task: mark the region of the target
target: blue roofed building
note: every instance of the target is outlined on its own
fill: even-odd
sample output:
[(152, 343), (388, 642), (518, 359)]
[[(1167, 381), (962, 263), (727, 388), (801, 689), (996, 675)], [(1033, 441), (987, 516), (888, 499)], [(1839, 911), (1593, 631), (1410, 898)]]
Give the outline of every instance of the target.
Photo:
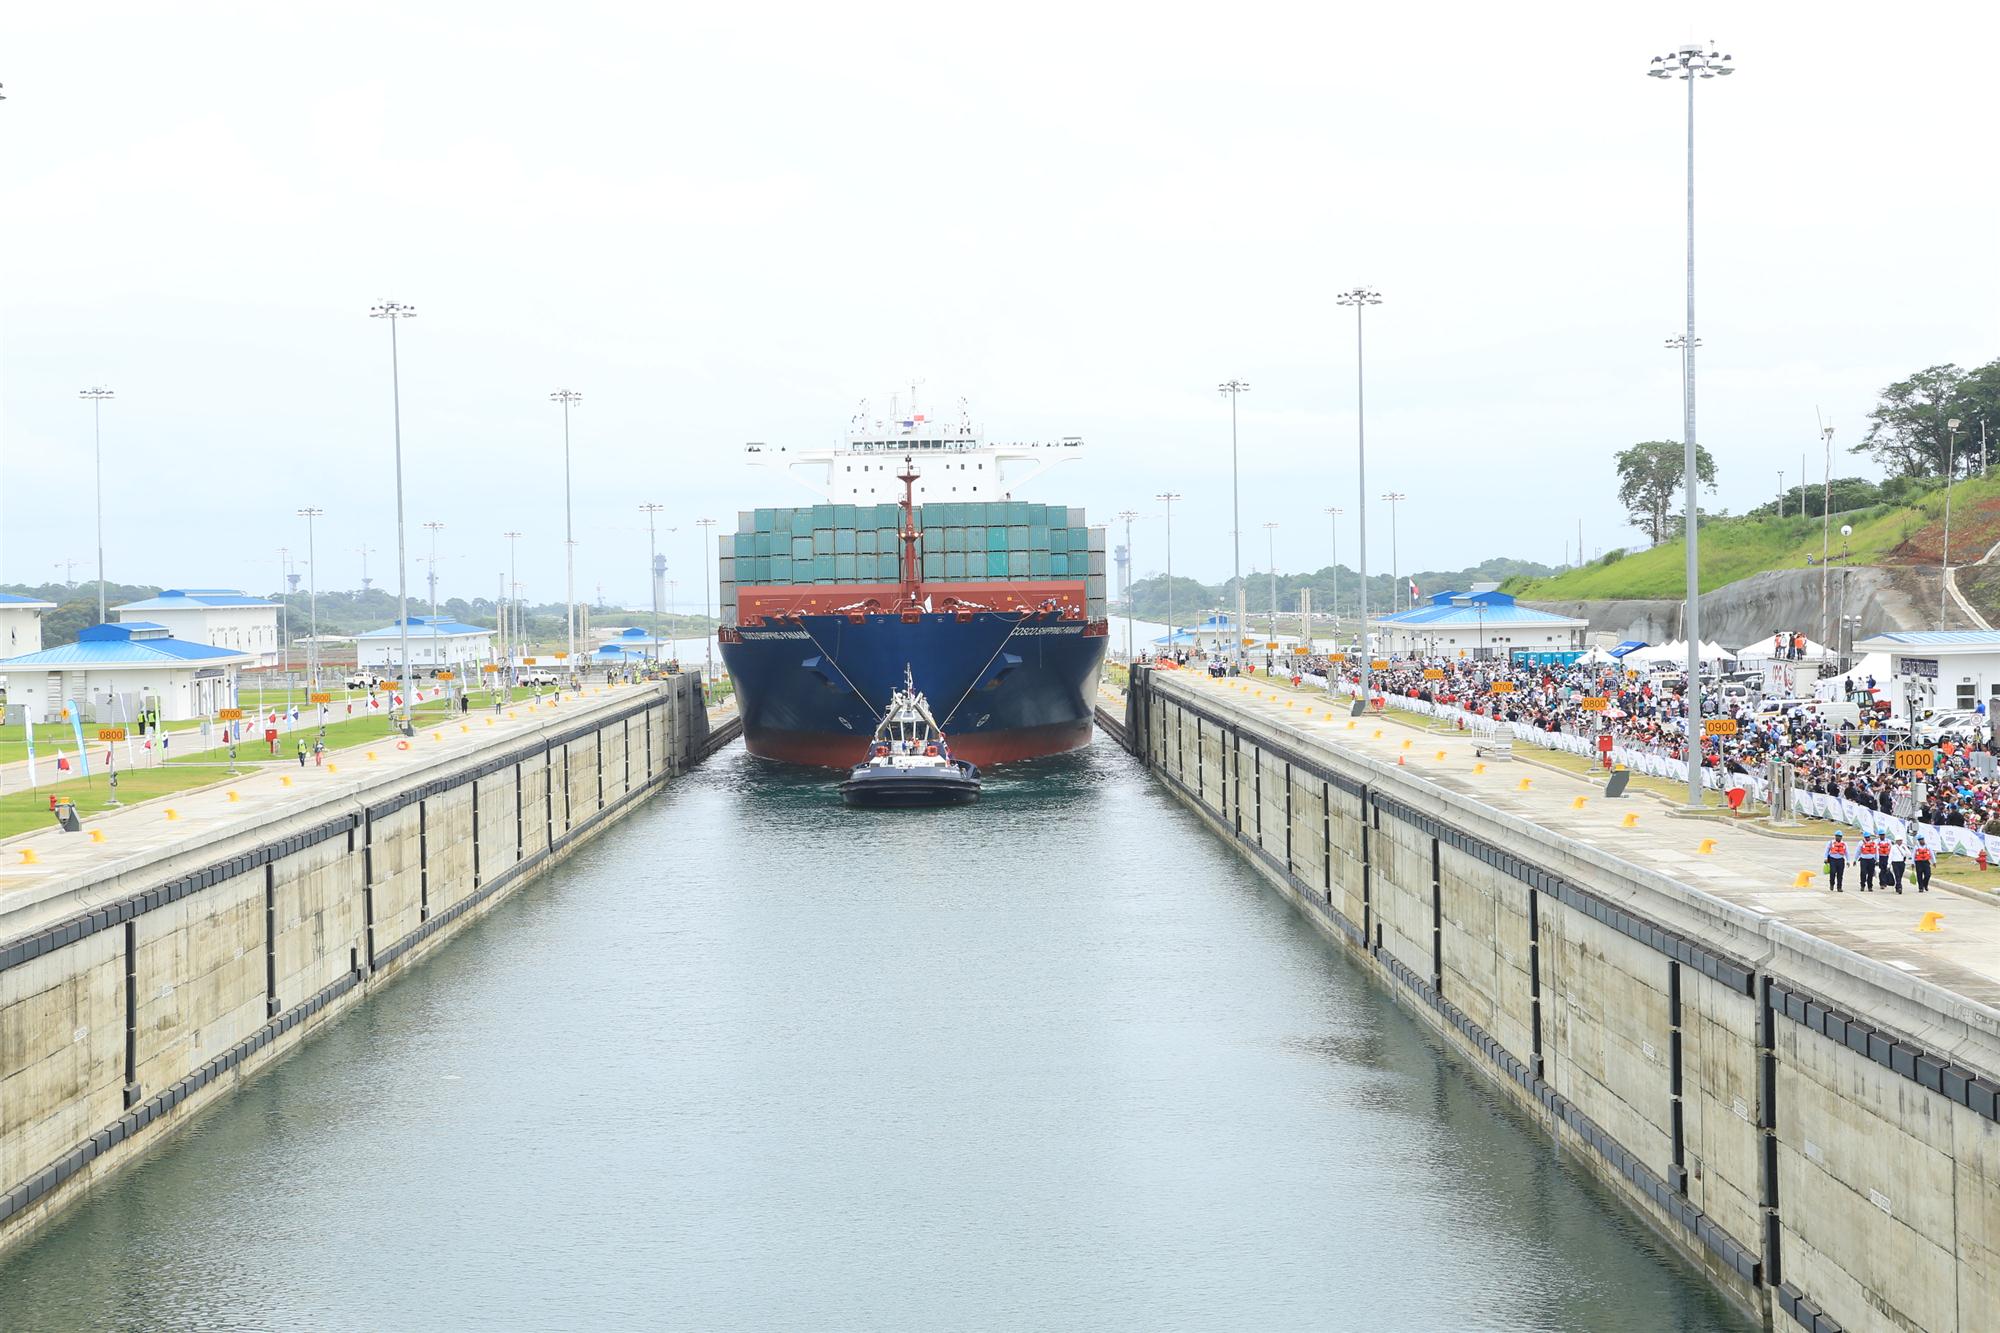
[(446, 615), (413, 617), (356, 635), (357, 667), (392, 676), (399, 674), (402, 666), (401, 645), (406, 624), (411, 671), (414, 677), (434, 676), (440, 671), (449, 670), (456, 674), (477, 673), (481, 666), (494, 660), (493, 645), (495, 630), (459, 622)]
[(42, 612), (56, 608), (54, 603), (15, 594), (0, 593), (0, 656), (13, 656), (40, 650), (43, 645), (41, 626)]
[(1584, 650), (1588, 621), (1518, 604), (1513, 597), (1490, 585), (1477, 585), (1470, 591), (1447, 591), (1433, 594), (1428, 601), (1401, 612), (1371, 618), (1370, 624), (1377, 651), (1400, 656), (1506, 658), (1517, 652), (1548, 653), (1576, 652)]
[(590, 659), (595, 666), (623, 666), (630, 663), (646, 663), (668, 660), (675, 656), (674, 640), (655, 636), (640, 627), (630, 627), (615, 635), (597, 647)]
[(10, 714), (18, 707), (36, 722), (54, 722), (74, 702), (86, 722), (111, 723), (134, 721), (147, 709), (156, 709), (164, 721), (179, 721), (213, 716), (217, 708), (235, 705), (238, 670), (253, 660), (247, 652), (177, 639), (162, 625), (140, 620), (90, 626), (80, 632), (76, 642), (0, 660)]
[(111, 608), (118, 622), (143, 621), (164, 626), (175, 637), (184, 641), (237, 650), (252, 655), (254, 665), (276, 665), (282, 649), (279, 639), (279, 604), (234, 589), (166, 589), (157, 596)]

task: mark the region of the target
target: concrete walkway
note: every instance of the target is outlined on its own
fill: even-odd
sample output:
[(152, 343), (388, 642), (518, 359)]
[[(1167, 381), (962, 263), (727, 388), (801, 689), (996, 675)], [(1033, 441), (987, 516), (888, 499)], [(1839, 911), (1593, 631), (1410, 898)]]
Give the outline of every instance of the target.
[[(1535, 764), (1483, 759), (1473, 753), (1473, 737), (1455, 731), (1434, 733), (1388, 717), (1349, 719), (1344, 702), (1330, 711), (1325, 696), (1277, 689), (1262, 681), (1220, 680), (1188, 671), (1173, 676), (1216, 706), (1256, 716), (1299, 738), (1394, 764), (1400, 759), (1418, 776), (1497, 809), (1554, 830), (1716, 897), (1924, 979), (2000, 1011), (2000, 903), (1990, 904), (1940, 890), (1917, 896), (1907, 867), (1903, 893), (1858, 893), (1858, 875), (1850, 868), (1845, 894), (1827, 892), (1822, 841), (1758, 831), (1718, 819), (1679, 815), (1663, 802), (1645, 797), (1603, 798), (1603, 779), (1572, 776)], [(1944, 914), (1935, 933), (1918, 931), (1920, 919), (1932, 910)], [(1802, 871), (1810, 876), (1808, 888), (1795, 884)], [(1711, 838), (1712, 851), (1699, 850)]]
[[(276, 765), (90, 818), (83, 833), (65, 833), (53, 826), (0, 840), (0, 939), (9, 939), (47, 923), (39, 919), (38, 905), (81, 873), (116, 872), (121, 862), (141, 863), (171, 849), (241, 832), (248, 822), (271, 822), (293, 815), (338, 793), (352, 793), (398, 772), (419, 768), (445, 756), (457, 757), (510, 742), (548, 726), (570, 724), (638, 699), (645, 686), (618, 684), (564, 692), (562, 701), (519, 702), (495, 715), (490, 708), (420, 727), (407, 743), (393, 733), (355, 747), (329, 752), (325, 766)], [(709, 710), (712, 728), (732, 715), (733, 703)]]

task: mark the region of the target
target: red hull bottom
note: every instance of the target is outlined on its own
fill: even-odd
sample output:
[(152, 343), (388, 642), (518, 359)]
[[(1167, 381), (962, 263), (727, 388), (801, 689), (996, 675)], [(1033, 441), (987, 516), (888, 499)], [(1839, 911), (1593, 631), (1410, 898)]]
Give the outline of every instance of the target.
[[(982, 767), (1067, 752), (1090, 744), (1095, 723), (1087, 718), (1079, 722), (1010, 730), (989, 736), (970, 735), (950, 737), (952, 756)], [(847, 770), (862, 760), (866, 737), (782, 731), (746, 731), (745, 742), (750, 754), (787, 763)]]

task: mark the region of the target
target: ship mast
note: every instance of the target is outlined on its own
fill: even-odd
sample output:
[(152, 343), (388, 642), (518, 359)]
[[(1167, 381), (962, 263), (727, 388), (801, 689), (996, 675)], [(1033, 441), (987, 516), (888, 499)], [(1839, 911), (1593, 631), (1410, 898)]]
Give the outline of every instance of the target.
[(918, 551), (919, 536), (914, 520), (913, 486), (918, 477), (911, 456), (906, 454), (904, 471), (896, 477), (905, 484), (905, 496), (901, 503), (903, 514), (901, 565), (901, 599), (904, 609), (916, 609), (919, 604), (920, 567)]

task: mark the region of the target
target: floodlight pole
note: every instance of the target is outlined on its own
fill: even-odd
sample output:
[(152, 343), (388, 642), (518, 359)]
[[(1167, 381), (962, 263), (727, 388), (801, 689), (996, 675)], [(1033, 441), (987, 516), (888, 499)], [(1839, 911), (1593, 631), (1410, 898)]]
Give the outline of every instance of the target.
[(572, 521), (570, 446), (570, 408), (581, 400), (581, 393), (564, 388), (550, 393), (550, 400), (560, 403), (563, 412), (565, 536), (568, 656), (565, 660), (571, 673), (575, 671), (577, 617), (574, 577), (574, 543)]
[(1696, 322), (1695, 318), (1694, 81), (1732, 73), (1731, 57), (1717, 51), (1704, 51), (1696, 45), (1684, 45), (1671, 52), (1653, 58), (1648, 76), (1663, 79), (1678, 78), (1687, 83), (1687, 209), (1686, 316), (1683, 387), (1684, 409), (1684, 536), (1686, 555), (1686, 614), (1688, 680), (1685, 698), (1688, 805), (1702, 805), (1702, 719), (1700, 674), (1697, 445), (1696, 434)]
[(641, 503), (639, 509), (647, 516), (649, 545), (648, 579), (650, 599), (653, 615), (653, 628), (652, 633), (655, 664), (659, 662), (659, 650), (661, 607), (659, 592), (658, 562), (655, 529), (656, 515), (664, 509), (664, 505), (652, 502)]
[(1360, 684), (1360, 706), (1365, 707), (1368, 698), (1372, 665), (1370, 657), (1367, 580), (1365, 430), (1365, 401), (1363, 315), (1366, 306), (1381, 303), (1379, 291), (1365, 287), (1358, 287), (1337, 295), (1336, 304), (1354, 307), (1356, 312), (1357, 436), (1357, 459), (1359, 519), (1359, 560)]
[(1153, 497), (1165, 504), (1165, 530), (1168, 625), (1167, 646), (1170, 653), (1174, 647), (1177, 630), (1174, 620), (1172, 568), (1171, 513), (1172, 503), (1182, 498), (1179, 493), (1163, 492)]
[(1955, 469), (1955, 434), (1960, 425), (1959, 419), (1953, 418), (1947, 421), (1948, 443), (1945, 474), (1946, 480), (1946, 490), (1940, 584), (1940, 613), (1939, 628), (1943, 630), (1946, 613), (1946, 600), (1951, 577), (1949, 553), (1951, 528), (1953, 485)]
[(1233, 576), (1236, 587), (1236, 613), (1233, 637), (1235, 641), (1234, 658), (1240, 675), (1244, 662), (1244, 638), (1246, 615), (1246, 593), (1242, 578), (1240, 552), (1240, 489), (1238, 459), (1238, 427), (1237, 398), (1250, 387), (1244, 380), (1232, 379), (1219, 385), (1219, 393), (1229, 398), (1231, 406), (1232, 518)]
[(93, 409), (93, 428), (95, 479), (96, 539), (98, 574), (98, 604), (99, 624), (107, 621), (107, 607), (102, 516), (101, 403), (115, 397), (113, 390), (98, 385), (81, 391), (78, 397), (91, 402)]
[[(1267, 557), (1269, 566), (1270, 620), (1271, 629), (1269, 642), (1276, 643), (1278, 636), (1278, 619), (1277, 592), (1275, 570), (1275, 531), (1279, 524), (1274, 521), (1269, 521), (1264, 524), (1267, 530)], [(1267, 649), (1267, 663), (1269, 654), (1275, 652), (1275, 649)]]
[(317, 687), (319, 671), (318, 655), (319, 651), (316, 614), (316, 553), (314, 520), (325, 513), (324, 509), (316, 507), (306, 507), (296, 510), (297, 514), (308, 521), (309, 627), (311, 638), (308, 651), (308, 692)]
[(1333, 632), (1337, 651), (1338, 627), (1338, 519), (1344, 511), (1340, 507), (1328, 506), (1325, 511), (1329, 515), (1330, 521), (1332, 588), (1332, 603), (1330, 609)]
[(407, 567), (400, 418), (399, 356), (397, 326), (401, 320), (416, 316), (413, 307), (392, 301), (383, 301), (372, 308), (370, 316), (387, 320), (391, 331), (392, 353), (392, 403), (394, 416), (396, 513), (398, 546), (398, 619), (402, 710), (405, 723), (410, 720), (411, 666), (408, 634)]
[(1133, 565), (1132, 521), (1139, 516), (1138, 511), (1128, 510), (1119, 511), (1117, 516), (1125, 524), (1126, 617), (1126, 661), (1129, 669), (1134, 660), (1133, 651), (1133, 621), (1135, 613), (1135, 599), (1132, 594), (1132, 584), (1135, 571)]
[[(713, 585), (709, 572), (712, 531), (718, 520), (711, 518), (698, 518), (695, 525), (703, 531), (701, 540), (704, 553), (704, 617), (710, 617), (710, 597)], [(704, 645), (707, 673), (704, 679), (704, 689), (713, 689), (713, 649), (717, 628), (712, 619)]]

